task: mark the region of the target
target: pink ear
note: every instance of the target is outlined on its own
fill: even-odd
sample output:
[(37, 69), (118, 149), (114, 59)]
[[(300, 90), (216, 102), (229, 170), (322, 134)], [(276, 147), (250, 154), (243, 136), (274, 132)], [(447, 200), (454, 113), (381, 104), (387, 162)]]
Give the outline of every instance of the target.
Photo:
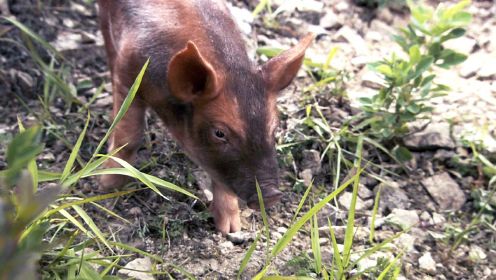
[(288, 86), (296, 75), (302, 64), (306, 50), (312, 42), (315, 36), (311, 32), (304, 37), (300, 41), (297, 45), (290, 49), (283, 52), (277, 56), (272, 58), (262, 66), (263, 75), (269, 91), (278, 92)]
[(186, 47), (173, 56), (169, 64), (167, 78), (168, 84), (171, 94), (183, 102), (187, 103), (192, 102), (196, 99), (201, 98), (210, 97), (216, 93), (217, 79), (216, 73), (212, 66), (205, 59), (200, 53), (197, 47), (192, 41), (188, 41)]

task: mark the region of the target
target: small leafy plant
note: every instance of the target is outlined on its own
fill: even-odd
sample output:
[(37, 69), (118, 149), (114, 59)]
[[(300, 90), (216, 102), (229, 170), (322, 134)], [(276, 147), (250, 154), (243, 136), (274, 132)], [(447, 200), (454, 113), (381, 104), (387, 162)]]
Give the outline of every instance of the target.
[(408, 123), (420, 119), (430, 119), (433, 108), (427, 102), (436, 97), (444, 95), (449, 91), (449, 87), (435, 82), (436, 75), (433, 73), (436, 67), (447, 69), (464, 61), (468, 56), (447, 48), (443, 45), (446, 41), (463, 36), (467, 30), (463, 29), (471, 22), (471, 14), (466, 11), (466, 7), (470, 4), (470, 0), (464, 0), (452, 6), (447, 6), (442, 3), (435, 9), (422, 4), (415, 4), (411, 1), (407, 1), (411, 14), (411, 21), (406, 28), (400, 28), (400, 35), (394, 36), (394, 40), (399, 44), (405, 53), (398, 54), (393, 53), (391, 57), (370, 65), (371, 68), (382, 76), (384, 80), (384, 84), (377, 94), (371, 97), (360, 98), (361, 106), (364, 112), (364, 120), (360, 127), (369, 126), (368, 132), (376, 139), (384, 141), (397, 140), (409, 132)]

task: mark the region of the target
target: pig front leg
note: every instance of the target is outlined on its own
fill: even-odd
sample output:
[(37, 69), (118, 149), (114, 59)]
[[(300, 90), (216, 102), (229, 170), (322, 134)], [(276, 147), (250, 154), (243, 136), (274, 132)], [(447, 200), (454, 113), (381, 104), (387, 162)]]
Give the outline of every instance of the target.
[(241, 225), (239, 213), (238, 199), (236, 195), (229, 189), (223, 185), (213, 181), (213, 201), (211, 205), (210, 209), (214, 217), (215, 224), (218, 231), (225, 235), (230, 232), (236, 232), (241, 230)]
[[(127, 112), (121, 120), (116, 126), (110, 138), (109, 153), (115, 149), (124, 146), (115, 156), (124, 160), (131, 164), (135, 162), (138, 148), (139, 149), (143, 136), (144, 119), (146, 107), (142, 100), (137, 97), (133, 101)], [(122, 175), (102, 175), (100, 179), (100, 190), (107, 191), (111, 189), (122, 187), (125, 184), (130, 181), (130, 177)], [(114, 77), (113, 82), (113, 117), (114, 119), (128, 93), (129, 88), (122, 85), (118, 79)], [(107, 168), (122, 167), (118, 163), (110, 159), (105, 162), (104, 167)]]

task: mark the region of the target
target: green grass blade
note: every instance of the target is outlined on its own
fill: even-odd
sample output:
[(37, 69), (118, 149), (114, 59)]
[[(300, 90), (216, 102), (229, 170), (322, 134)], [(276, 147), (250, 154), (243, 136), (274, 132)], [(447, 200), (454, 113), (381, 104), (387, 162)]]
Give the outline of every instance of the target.
[(62, 209), (58, 211), (60, 214), (66, 218), (90, 238), (91, 238), (95, 237), (73, 216), (70, 213), (63, 209)]
[(355, 177), (360, 175), (362, 171), (361, 168), (354, 176), (344, 183), (337, 189), (323, 199), (312, 207), (308, 212), (295, 222), (278, 241), (273, 248), (271, 255), (273, 257), (277, 256), (289, 243), (296, 234), (307, 221), (314, 215), (319, 211), (330, 201), (349, 186), (355, 179)]
[(63, 183), (67, 178), (69, 175), (71, 171), (75, 161), (78, 155), (80, 148), (88, 127), (90, 119), (90, 113), (88, 110), (86, 121), (82, 131), (79, 136), (77, 140), (75, 145), (72, 150), (68, 160), (63, 170), (60, 181), (61, 185), (63, 185)]
[[(194, 199), (200, 199), (190, 192), (174, 184), (149, 174), (142, 173), (148, 180), (154, 184), (167, 189), (181, 193), (190, 197)], [(123, 175), (132, 177), (132, 173), (128, 170), (124, 168), (110, 168), (104, 169), (96, 170), (82, 177), (87, 177), (96, 175), (113, 174)]]
[(110, 264), (100, 273), (100, 277), (103, 277), (107, 275), (112, 269), (113, 268), (118, 264), (121, 258), (119, 258), (121, 257), (117, 258)]
[(322, 270), (322, 260), (319, 236), (319, 229), (318, 224), (317, 215), (313, 215), (313, 219), (311, 219), (311, 245), (314, 258), (315, 266), (315, 273), (320, 274)]
[(371, 220), (371, 224), (370, 231), (369, 240), (371, 244), (374, 244), (375, 226), (376, 216), (377, 216), (380, 200), (380, 194), (382, 186), (380, 184), (374, 200), (374, 205)]
[(331, 241), (333, 249), (333, 260), (334, 258), (333, 267), (331, 271), (332, 276), (331, 279), (333, 279), (334, 271), (335, 271), (334, 266), (337, 266), (338, 270), (338, 275), (337, 279), (341, 279), (343, 275), (343, 271), (346, 269), (343, 266), (342, 258), (341, 257), (341, 253), (339, 250), (338, 245), (333, 227), (331, 222), (329, 218), (328, 219), (328, 223), (331, 239)]
[(143, 256), (145, 256), (149, 257), (155, 261), (159, 263), (164, 263), (164, 260), (160, 257), (141, 250), (123, 243), (111, 241), (108, 241), (109, 244), (113, 246), (139, 254)]
[(261, 235), (260, 232), (258, 232), (256, 237), (252, 244), (250, 246), (246, 253), (241, 262), (240, 267), (238, 271), (237, 278), (239, 280), (241, 275), (246, 267), (253, 253), (256, 248), (256, 246)]
[(2, 18), (15, 26), (22, 31), (22, 32), (30, 37), (42, 45), (44, 49), (48, 50), (58, 57), (63, 58), (61, 54), (51, 45), (23, 24), (15, 19), (10, 17), (0, 17)]
[(117, 124), (123, 117), (131, 105), (132, 101), (133, 101), (138, 90), (146, 70), (151, 59), (148, 59), (140, 71), (133, 84), (130, 89), (128, 94), (124, 100), (121, 107), (115, 117), (110, 127), (105, 135), (95, 150), (92, 159), (99, 153), (101, 149), (108, 139), (115, 128)]
[(114, 251), (106, 239), (103, 235), (103, 234), (90, 216), (80, 207), (76, 205), (71, 206), (78, 214), (88, 226), (91, 230), (102, 243), (112, 252)]
[(132, 193), (142, 190), (146, 189), (144, 188), (140, 188), (142, 189), (138, 189), (122, 191), (105, 194), (91, 197), (64, 204), (56, 207), (55, 208), (48, 211), (43, 215), (43, 218), (47, 218), (50, 217), (56, 213), (70, 207), (81, 205), (88, 203), (99, 201), (126, 195)]
[[(403, 254), (403, 252), (402, 252), (391, 261), (390, 262), (386, 267), (380, 274), (377, 279), (377, 280), (381, 280), (384, 279), (389, 271), (393, 268), (396, 263)], [(397, 279), (395, 278), (387, 278), (390, 279)]]
[(311, 189), (313, 185), (313, 180), (312, 180), (301, 199), (293, 217), (291, 221), (291, 224), (293, 224), (293, 223), (297, 217), (306, 200)]
[[(359, 176), (355, 176), (353, 184), (353, 191), (352, 195), (351, 204), (349, 208), (347, 224), (346, 229), (344, 243), (343, 260), (343, 264), (346, 268), (349, 263), (354, 235), (355, 217), (355, 211), (358, 194), (359, 180)], [(357, 157), (355, 161), (355, 170), (358, 170), (361, 166), (362, 151), (363, 145), (363, 136), (359, 136), (358, 140), (356, 153)]]

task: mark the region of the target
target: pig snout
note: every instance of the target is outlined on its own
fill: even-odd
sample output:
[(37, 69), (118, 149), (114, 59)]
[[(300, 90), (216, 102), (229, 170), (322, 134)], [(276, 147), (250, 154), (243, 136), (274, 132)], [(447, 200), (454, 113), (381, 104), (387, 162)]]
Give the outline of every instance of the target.
[[(279, 202), (283, 194), (282, 192), (278, 190), (275, 186), (260, 186), (261, 189), (264, 206), (266, 208), (270, 207)], [(259, 194), (255, 193), (247, 200), (247, 204), (249, 208), (259, 210), (260, 208), (258, 195)]]

